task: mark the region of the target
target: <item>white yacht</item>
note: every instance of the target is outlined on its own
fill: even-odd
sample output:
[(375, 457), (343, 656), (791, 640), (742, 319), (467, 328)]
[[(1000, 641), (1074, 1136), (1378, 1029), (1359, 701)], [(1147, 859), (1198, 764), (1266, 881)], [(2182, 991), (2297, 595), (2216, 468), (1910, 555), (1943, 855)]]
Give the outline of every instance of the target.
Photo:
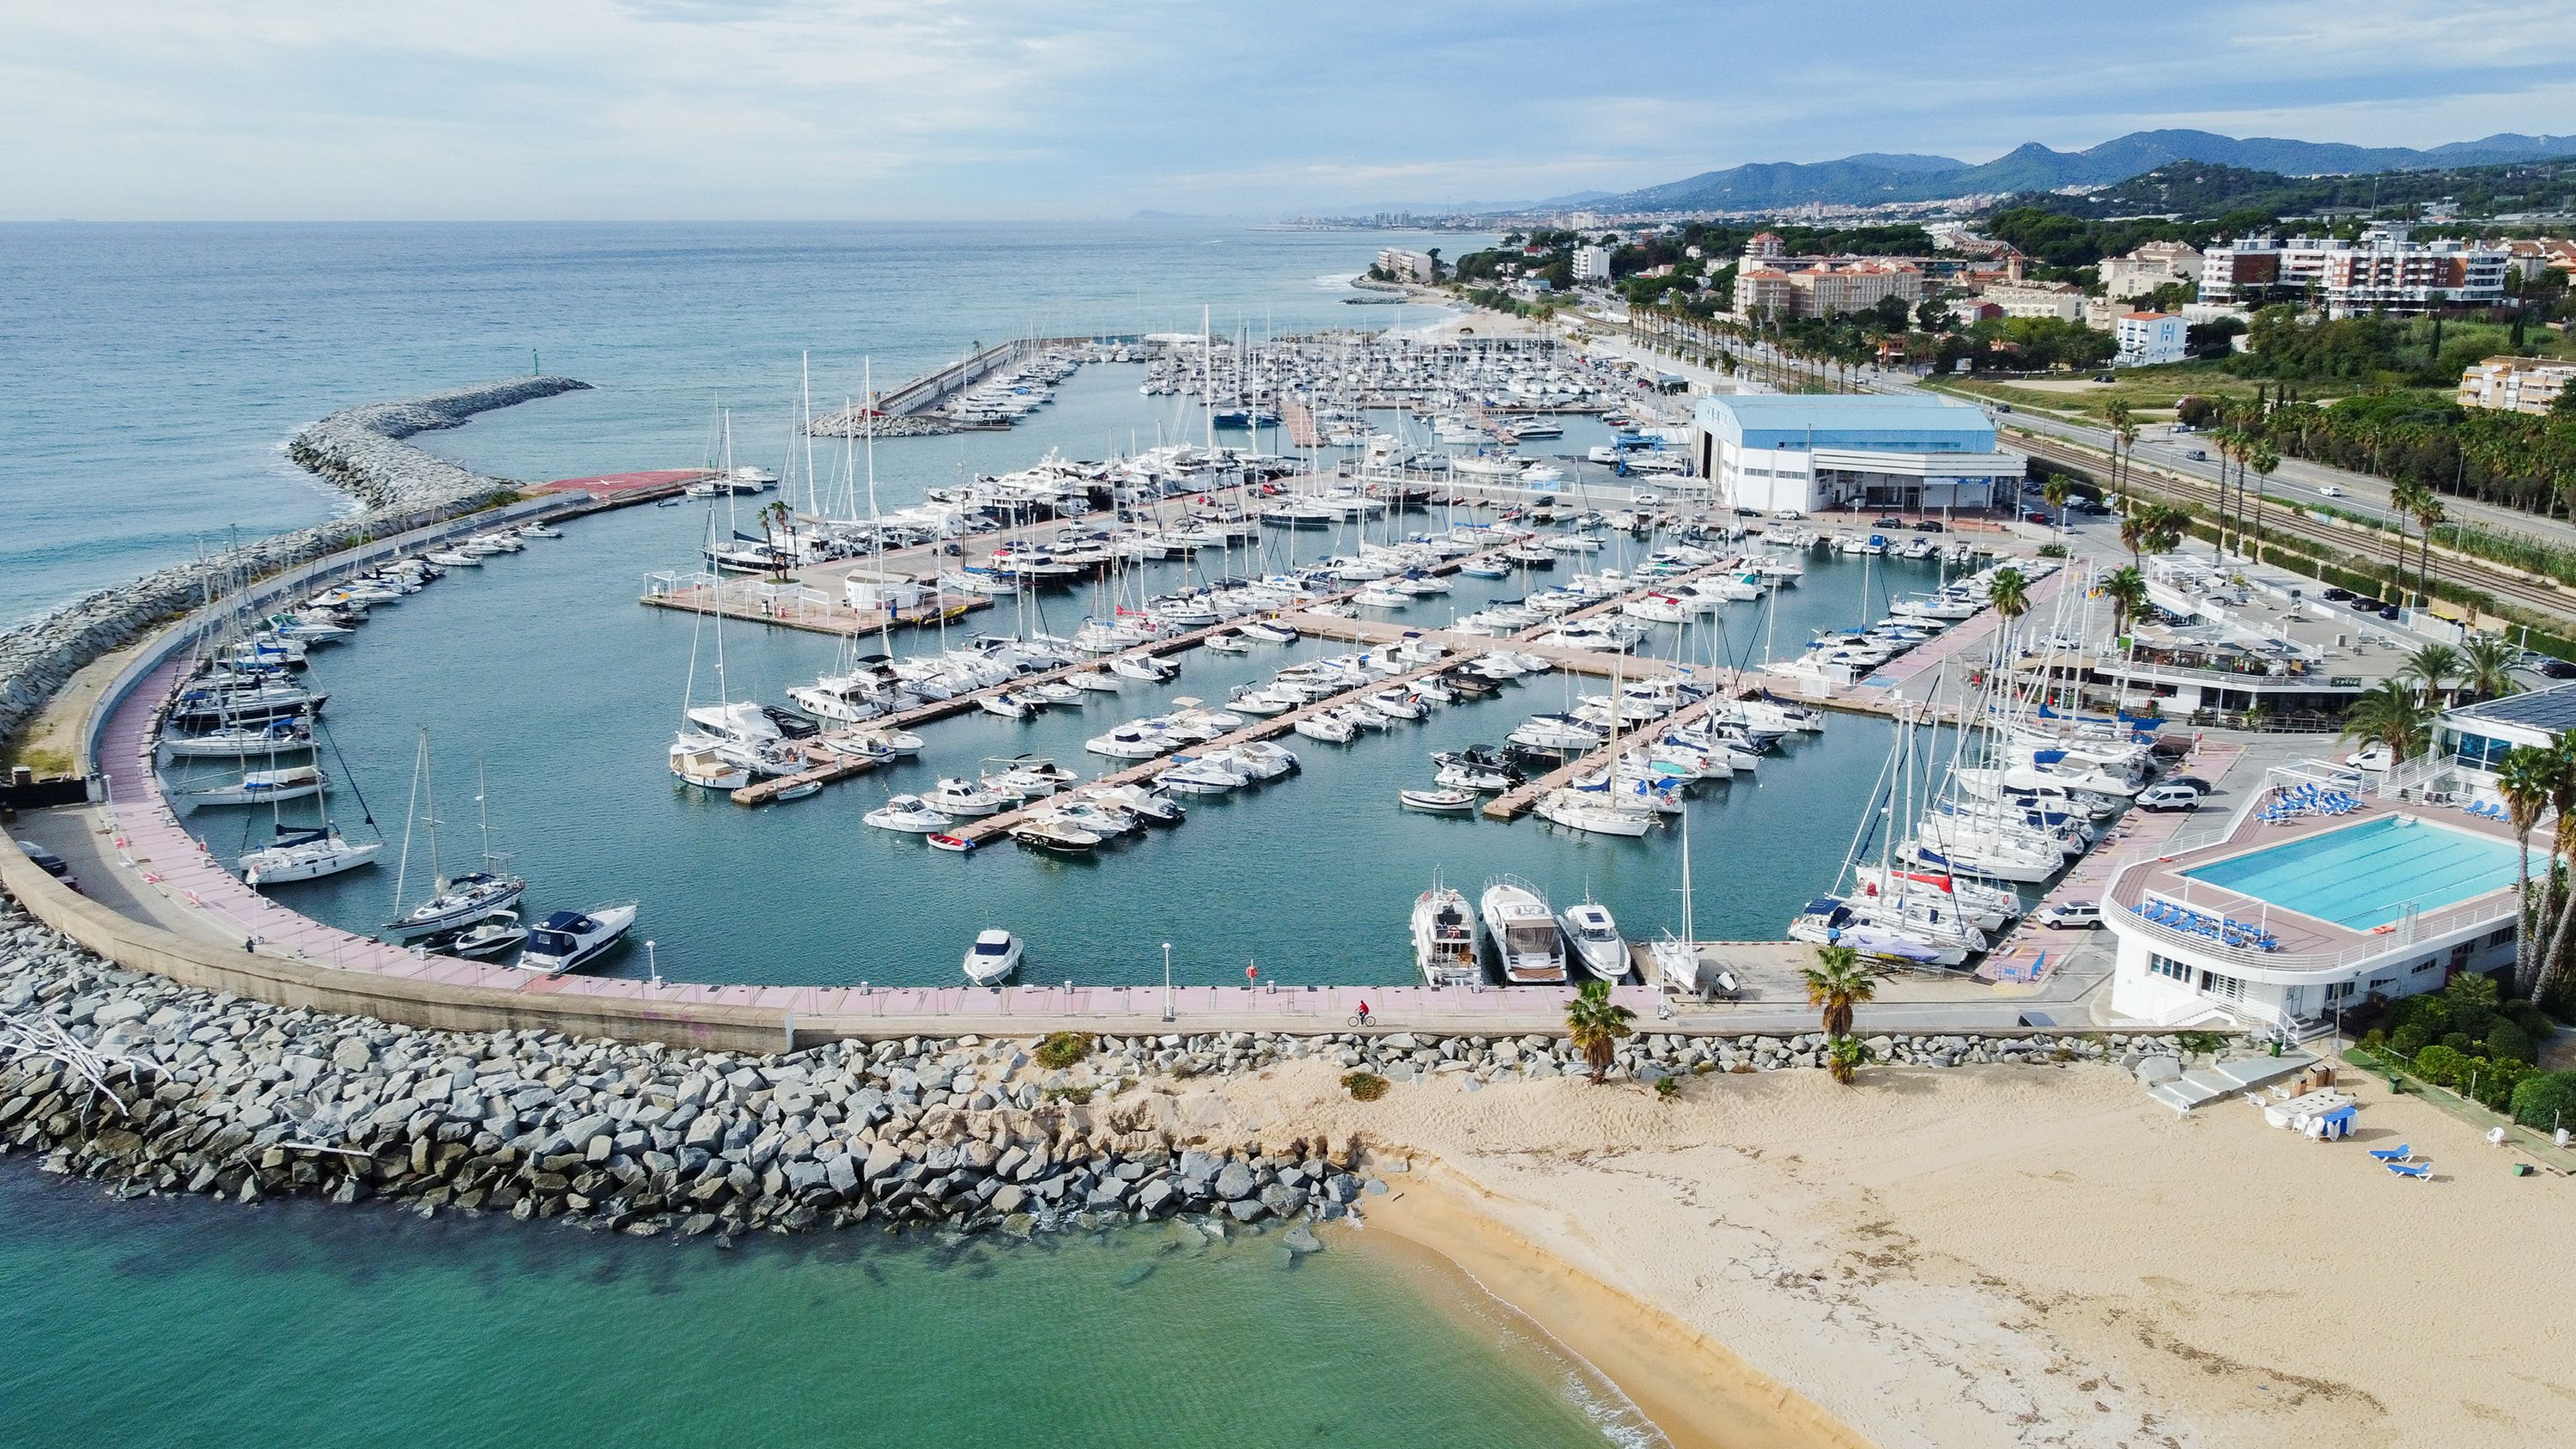
[(970, 982), (978, 986), (993, 986), (1009, 978), (1019, 966), (1024, 952), (1023, 942), (1008, 930), (993, 929), (980, 932), (964, 956), (963, 969)]
[(1411, 919), (1415, 956), (1426, 983), (1434, 987), (1475, 984), (1482, 979), (1474, 918), (1462, 893), (1437, 883), (1418, 897)]
[(671, 772), (685, 784), (704, 790), (728, 792), (748, 786), (752, 772), (728, 753), (726, 741), (712, 736), (686, 734), (676, 737), (668, 751)]
[(630, 901), (593, 909), (589, 912), (556, 911), (529, 934), (527, 944), (516, 964), (521, 969), (556, 977), (593, 961), (613, 948), (630, 930), (638, 914), (639, 904)]
[(280, 824), (270, 845), (244, 853), (238, 862), (247, 883), (256, 886), (321, 878), (369, 864), (383, 851), (382, 842), (349, 842), (336, 828), (326, 824), (320, 828), (290, 827)]
[(324, 788), (324, 780), (318, 767), (306, 765), (249, 771), (236, 783), (182, 792), (180, 797), (192, 805), (248, 805), (301, 799), (320, 794)]
[(926, 834), (944, 831), (953, 823), (949, 817), (929, 807), (918, 795), (898, 795), (890, 798), (885, 806), (864, 815), (863, 822), (871, 827), (902, 833)]
[(1557, 922), (1544, 901), (1531, 887), (1506, 879), (1489, 883), (1482, 895), (1481, 913), (1486, 933), (1494, 941), (1506, 981), (1512, 984), (1559, 985), (1567, 981), (1564, 947)]
[(1558, 921), (1576, 960), (1593, 976), (1613, 984), (1624, 980), (1630, 972), (1629, 951), (1609, 910), (1588, 897), (1562, 914)]
[(983, 787), (980, 782), (963, 777), (947, 777), (941, 779), (919, 799), (933, 811), (955, 818), (978, 818), (1002, 811), (1008, 802), (1000, 795)]
[(1551, 823), (1582, 832), (1625, 837), (1641, 837), (1655, 822), (1655, 810), (1605, 787), (1590, 788), (1560, 788), (1548, 791), (1536, 804), (1534, 812)]

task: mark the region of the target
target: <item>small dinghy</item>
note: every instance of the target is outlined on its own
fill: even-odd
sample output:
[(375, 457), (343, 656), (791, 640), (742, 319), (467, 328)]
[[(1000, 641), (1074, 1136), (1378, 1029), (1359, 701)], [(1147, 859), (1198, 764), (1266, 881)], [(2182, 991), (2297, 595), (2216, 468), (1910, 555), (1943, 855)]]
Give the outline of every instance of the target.
[(496, 913), (450, 939), (443, 948), (444, 954), (479, 960), (493, 959), (523, 945), (530, 935), (515, 912), (504, 910)]
[(1399, 789), (1399, 801), (1405, 808), (1436, 813), (1467, 813), (1475, 808), (1481, 798), (1476, 791), (1460, 788)]

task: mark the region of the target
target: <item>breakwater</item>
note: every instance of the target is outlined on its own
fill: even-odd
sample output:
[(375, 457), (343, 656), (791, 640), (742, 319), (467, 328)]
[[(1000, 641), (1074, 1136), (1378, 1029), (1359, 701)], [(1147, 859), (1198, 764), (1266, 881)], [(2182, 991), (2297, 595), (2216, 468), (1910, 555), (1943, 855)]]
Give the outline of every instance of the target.
[[(1229, 1141), (1228, 1081), (1306, 1058), (1404, 1083), (1455, 1080), (1458, 1090), (1576, 1075), (1586, 1067), (1561, 1037), (1255, 1032), (1086, 1036), (1080, 1058), (1052, 1069), (1031, 1059), (1040, 1043), (972, 1035), (852, 1040), (776, 1055), (663, 1048), (544, 1031), (442, 1032), (259, 1002), (114, 967), (13, 909), (0, 910), (0, 1150), (40, 1153), (47, 1170), (99, 1178), (130, 1194), (180, 1192), (249, 1201), (283, 1195), (573, 1219), (639, 1236), (914, 1225), (1020, 1235), (1181, 1218), (1217, 1234), (1255, 1224), (1286, 1228), (1291, 1251), (1314, 1251), (1313, 1226), (1348, 1215), (1404, 1154), (1351, 1137)], [(1823, 1036), (1637, 1036), (1619, 1044), (1609, 1075), (1629, 1081), (1822, 1067)], [(1926, 1067), (2142, 1060), (2172, 1052), (2165, 1037), (1875, 1036), (1877, 1059)]]
[(86, 596), (0, 635), (0, 736), (17, 733), (83, 665), (238, 587), (376, 538), (424, 527), (484, 507), (514, 485), (462, 468), (396, 441), (419, 431), (459, 425), (474, 413), (589, 386), (570, 378), (532, 377), (343, 410), (308, 428), (289, 444), (289, 457), (346, 491), (366, 509), (357, 515), (244, 543), (203, 559), (167, 567)]
[(403, 400), (365, 404), (333, 413), (298, 433), (288, 446), (288, 456), (299, 465), (327, 479), (373, 510), (402, 510), (447, 506), (514, 487), (511, 483), (470, 470), (400, 441), (421, 432), (460, 426), (477, 413), (588, 388), (590, 384), (562, 376), (532, 376), (470, 386)]

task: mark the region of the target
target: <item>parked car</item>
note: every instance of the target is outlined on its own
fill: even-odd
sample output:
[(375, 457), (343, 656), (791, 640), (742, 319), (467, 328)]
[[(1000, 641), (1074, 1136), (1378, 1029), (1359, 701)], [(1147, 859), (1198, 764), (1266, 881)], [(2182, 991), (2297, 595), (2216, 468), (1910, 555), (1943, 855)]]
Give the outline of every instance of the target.
[(2041, 909), (2033, 918), (2036, 924), (2052, 929), (2083, 929), (2099, 927), (2103, 920), (2098, 902), (2087, 900), (2072, 900), (2053, 903)]
[(2202, 797), (2201, 792), (2186, 785), (2168, 781), (2149, 786), (2136, 797), (2136, 805), (2143, 810), (2155, 812), (2196, 810)]
[(2519, 662), (2520, 667), (2532, 669), (2549, 678), (2557, 679), (2576, 678), (2576, 663), (2537, 653), (2526, 653)]
[(2339, 587), (2327, 587), (2321, 597), (2327, 602), (2344, 602), (2352, 600), (2355, 596), (2350, 589)]
[(1781, 509), (1774, 512), (1772, 516), (1776, 519), (1792, 521), (1802, 519), (1804, 515), (1797, 509)]
[(79, 884), (65, 860), (53, 853), (29, 841), (20, 840), (16, 843), (32, 862), (75, 892), (80, 890)]
[(2092, 380), (2099, 384), (2109, 384), (2115, 381), (2113, 374), (2107, 373), (2094, 375)]
[(1874, 520), (1872, 527), (1880, 529), (1897, 529), (1905, 526), (1905, 520), (1899, 516), (1891, 515), (1885, 515)]
[(1736, 516), (1747, 518), (1758, 518), (1762, 516), (1760, 510), (1748, 507), (1736, 506), (1733, 511)]
[(2329, 498), (2341, 498), (2345, 496), (2344, 491), (2335, 485), (2319, 485), (2317, 491), (2321, 496)]
[(2350, 599), (2349, 606), (2354, 612), (2376, 612), (2387, 607), (2385, 601), (2373, 597), (2357, 596)]
[(1940, 533), (1945, 531), (1945, 525), (1938, 520), (1926, 519), (1913, 524), (1914, 531), (1926, 533)]
[(2396, 605), (2388, 605), (2378, 610), (2378, 617), (2385, 621), (2397, 621), (2401, 616), (2401, 611)]
[(2191, 460), (2198, 461), (2207, 461), (2207, 454), (2204, 449), (2194, 448), (2186, 451), (2186, 457)]
[(2365, 771), (2386, 771), (2394, 762), (2393, 751), (2384, 743), (2373, 743), (2361, 750), (2345, 757), (2344, 762), (2347, 766)]
[(2048, 525), (2053, 523), (2053, 519), (2046, 509), (2028, 508), (2022, 511), (2023, 520), (2042, 525)]

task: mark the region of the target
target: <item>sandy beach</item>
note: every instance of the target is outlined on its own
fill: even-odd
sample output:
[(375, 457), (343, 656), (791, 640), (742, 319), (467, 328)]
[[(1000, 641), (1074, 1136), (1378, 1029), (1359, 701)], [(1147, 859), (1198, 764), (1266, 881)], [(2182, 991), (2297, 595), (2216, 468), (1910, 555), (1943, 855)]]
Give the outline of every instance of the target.
[[(2271, 1128), (2239, 1101), (2177, 1119), (2113, 1068), (1878, 1070), (1846, 1089), (1813, 1072), (1699, 1077), (1670, 1102), (1628, 1084), (1503, 1083), (1469, 1094), (1448, 1078), (1396, 1085), (1376, 1104), (1352, 1103), (1327, 1065), (1305, 1062), (1167, 1100), (1173, 1131), (1222, 1143), (1358, 1133), (1384, 1161), (1410, 1154), (1414, 1166), (1364, 1202), (1371, 1226), (1433, 1247), (1617, 1383), (1679, 1445), (2311, 1445), (2378, 1441), (2431, 1447), (2576, 1440), (2576, 1318), (2562, 1300), (2576, 1270), (2566, 1178), (2516, 1178), (2470, 1126), (2363, 1080), (2363, 1129), (2353, 1141), (2320, 1145)], [(2403, 1140), (2435, 1164), (2431, 1184), (2395, 1180), (2363, 1153)]]

